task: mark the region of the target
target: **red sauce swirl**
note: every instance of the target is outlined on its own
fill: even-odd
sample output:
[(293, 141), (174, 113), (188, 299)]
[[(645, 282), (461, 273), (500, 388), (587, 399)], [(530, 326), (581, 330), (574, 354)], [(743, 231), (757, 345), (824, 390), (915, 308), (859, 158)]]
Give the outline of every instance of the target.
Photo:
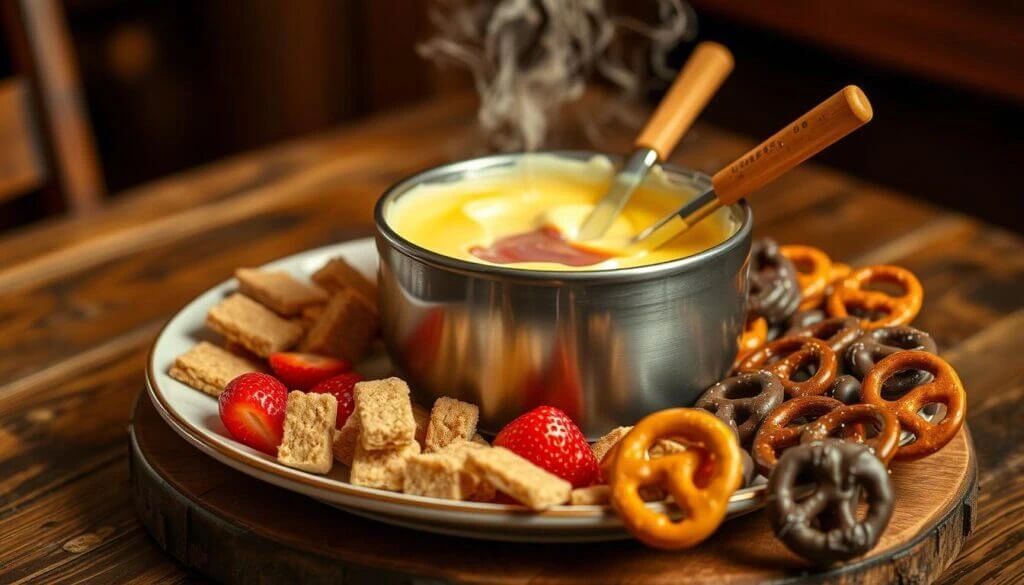
[(569, 266), (587, 266), (597, 264), (611, 257), (611, 254), (587, 248), (579, 244), (567, 240), (559, 230), (552, 226), (544, 226), (534, 231), (502, 237), (486, 247), (476, 245), (470, 249), (470, 253), (479, 258), (492, 263), (505, 264), (523, 262), (546, 262), (557, 263)]

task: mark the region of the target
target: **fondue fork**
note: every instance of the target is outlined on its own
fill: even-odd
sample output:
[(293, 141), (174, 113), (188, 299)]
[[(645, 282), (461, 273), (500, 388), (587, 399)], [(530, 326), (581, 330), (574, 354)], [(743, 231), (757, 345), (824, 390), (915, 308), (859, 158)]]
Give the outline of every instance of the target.
[(850, 85), (830, 97), (716, 173), (711, 180), (711, 188), (653, 224), (630, 240), (629, 246), (642, 246), (647, 249), (654, 250), (687, 230), (722, 206), (731, 204), (782, 175), (871, 120), (873, 112), (867, 97), (859, 87)]
[(577, 236), (577, 240), (591, 240), (601, 237), (612, 224), (632, 194), (655, 164), (666, 159), (734, 67), (732, 54), (721, 44), (710, 42), (701, 42), (695, 49), (654, 113), (634, 143), (634, 150), (619, 173), (615, 177), (612, 185), (580, 227)]

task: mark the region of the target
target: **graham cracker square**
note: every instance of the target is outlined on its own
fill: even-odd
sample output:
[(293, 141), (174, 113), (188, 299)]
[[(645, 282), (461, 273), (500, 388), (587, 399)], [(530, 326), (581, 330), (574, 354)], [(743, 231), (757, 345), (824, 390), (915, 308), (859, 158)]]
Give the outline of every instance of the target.
[(570, 483), (544, 470), (509, 450), (501, 447), (470, 449), (467, 454), (467, 464), (470, 470), (481, 475), (498, 490), (514, 498), (533, 510), (543, 510), (568, 501), (572, 490)]
[(333, 438), (337, 415), (337, 400), (333, 395), (325, 393), (307, 393), (300, 391), (293, 391), (288, 394), (282, 442), (278, 449), (278, 461), (287, 466), (314, 473), (324, 474), (330, 471), (333, 462), (332, 451)]
[(432, 409), (426, 433), (425, 440), (428, 451), (437, 451), (447, 446), (455, 440), (460, 439), (470, 441), (474, 436), (479, 418), (479, 408), (475, 405), (447, 397), (441, 397), (436, 400)]
[(301, 344), (301, 351), (337, 357), (356, 363), (366, 355), (378, 330), (378, 320), (376, 314), (368, 308), (350, 288), (333, 294), (309, 330)]
[(264, 358), (275, 352), (284, 351), (294, 346), (299, 340), (304, 332), (302, 327), (281, 317), (257, 302), (239, 293), (235, 293), (210, 309), (206, 318), (206, 323), (211, 329), (224, 336), (228, 341), (236, 343), (257, 355)]
[(360, 427), (359, 426), (359, 418), (353, 414), (348, 417), (343, 427), (334, 434), (333, 452), (334, 458), (345, 465), (351, 467), (353, 462), (356, 446), (359, 440)]
[(240, 268), (235, 271), (235, 276), (239, 283), (239, 292), (257, 301), (282, 316), (291, 317), (299, 315), (307, 307), (326, 303), (329, 295), (323, 289), (300, 281), (285, 271), (268, 271), (246, 268)]
[(351, 469), (350, 478), (351, 484), (395, 491), (400, 491), (403, 485), (406, 463), (409, 458), (420, 453), (420, 448), (417, 442), (411, 440), (399, 447), (379, 450), (368, 450), (363, 448), (361, 444), (357, 442)]
[(354, 292), (376, 313), (378, 300), (377, 287), (373, 282), (349, 264), (342, 258), (334, 258), (313, 274), (312, 280), (321, 287), (336, 292), (344, 290), (350, 290)]
[(264, 367), (260, 363), (236, 354), (205, 341), (203, 341), (177, 357), (169, 372), (171, 377), (196, 389), (215, 397), (221, 393), (228, 382), (242, 374), (249, 372), (264, 372)]
[(609, 450), (617, 444), (620, 439), (633, 428), (630, 426), (622, 426), (614, 429), (603, 436), (590, 446), (599, 463), (601, 462)]
[(359, 382), (354, 386), (354, 416), (358, 416), (360, 428), (360, 444), (364, 449), (373, 450), (396, 448), (411, 441), (415, 442), (416, 424), (412, 409), (408, 385), (398, 377), (389, 379)]

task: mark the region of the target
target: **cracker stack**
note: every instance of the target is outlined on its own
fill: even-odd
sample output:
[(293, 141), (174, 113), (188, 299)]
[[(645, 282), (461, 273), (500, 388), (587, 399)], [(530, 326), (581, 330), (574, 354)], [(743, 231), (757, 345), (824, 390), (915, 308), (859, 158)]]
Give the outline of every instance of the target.
[(357, 383), (354, 390), (355, 407), (350, 419), (355, 426), (347, 435), (344, 427), (338, 434), (338, 439), (335, 443), (335, 452), (339, 459), (346, 458), (353, 433), (358, 435), (352, 450), (350, 480), (353, 484), (396, 491), (403, 489), (406, 459), (421, 452), (420, 444), (415, 440), (416, 426), (409, 394), (409, 389), (405, 382), (397, 378), (386, 379)]
[(288, 351), (298, 347), (300, 351), (345, 359), (354, 363), (366, 356), (378, 331), (375, 285), (341, 259), (333, 259), (316, 274), (323, 286), (302, 281), (286, 272), (247, 268), (236, 269), (238, 290), (207, 311), (206, 326), (223, 337), (222, 348), (203, 341), (177, 358), (169, 373), (175, 379), (212, 396), (218, 396), (229, 381), (242, 373), (267, 370), (262, 360), (277, 352)]

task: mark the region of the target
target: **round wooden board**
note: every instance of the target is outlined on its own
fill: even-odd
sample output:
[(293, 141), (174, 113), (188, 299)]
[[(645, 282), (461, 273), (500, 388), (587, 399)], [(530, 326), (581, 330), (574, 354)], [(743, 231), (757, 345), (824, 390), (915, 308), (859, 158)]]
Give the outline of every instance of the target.
[(233, 583), (303, 582), (308, 583), (421, 583), (425, 580), (484, 583), (607, 583), (611, 582), (770, 583), (928, 583), (955, 559), (972, 526), (977, 488), (975, 454), (966, 428), (939, 453), (926, 460), (892, 466), (898, 504), (891, 522), (879, 545), (870, 555), (829, 571), (812, 570), (774, 538), (762, 511), (725, 523), (713, 537), (694, 550), (674, 553), (651, 550), (633, 541), (581, 544), (515, 544), (443, 536), (395, 527), (357, 517), (249, 477), (207, 457), (175, 434), (161, 419), (144, 393), (134, 407), (131, 428), (131, 479), (136, 508), (144, 526), (161, 548), (185, 565), (219, 581)]

